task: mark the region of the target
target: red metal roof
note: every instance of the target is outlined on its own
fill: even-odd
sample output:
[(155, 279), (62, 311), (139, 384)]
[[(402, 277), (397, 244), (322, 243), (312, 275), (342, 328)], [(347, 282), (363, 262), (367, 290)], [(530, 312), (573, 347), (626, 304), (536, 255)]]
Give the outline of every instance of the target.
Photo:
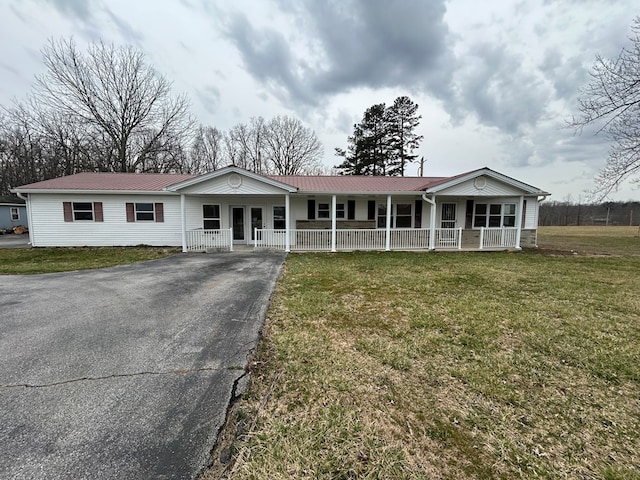
[[(61, 177), (21, 186), (18, 190), (63, 190), (128, 191), (161, 191), (167, 187), (199, 176), (190, 174), (121, 173), (95, 172), (85, 172)], [(296, 187), (301, 191), (312, 192), (410, 192), (423, 190), (449, 177), (395, 177), (373, 176), (291, 176), (269, 175), (268, 178)]]
[(43, 181), (19, 187), (20, 190), (90, 190), (113, 191), (160, 191), (173, 184), (187, 180), (196, 176), (191, 174), (167, 174), (145, 173), (118, 173), (96, 172), (84, 172), (76, 174)]
[(411, 192), (424, 190), (436, 182), (443, 180), (443, 177), (396, 177), (374, 176), (289, 176), (269, 175), (268, 177), (274, 180), (296, 187), (303, 192)]
[[(449, 177), (399, 177), (377, 176), (311, 176), (299, 175), (293, 176), (271, 175), (265, 177), (292, 186), (304, 193), (321, 192), (356, 193), (377, 192), (381, 193), (406, 192), (420, 192), (480, 171), (485, 169), (479, 169)], [(37, 190), (86, 191), (162, 191), (169, 186), (199, 177), (193, 174), (120, 173), (94, 172), (85, 172), (48, 180), (18, 187), (19, 191)]]

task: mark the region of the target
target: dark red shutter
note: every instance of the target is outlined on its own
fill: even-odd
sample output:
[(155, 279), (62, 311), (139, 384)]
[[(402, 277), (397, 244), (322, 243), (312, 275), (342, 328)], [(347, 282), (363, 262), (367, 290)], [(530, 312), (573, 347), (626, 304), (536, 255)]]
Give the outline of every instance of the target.
[(163, 203), (155, 203), (154, 207), (155, 213), (155, 221), (158, 222), (164, 222), (164, 218)]
[(102, 202), (93, 202), (94, 216), (95, 223), (96, 222), (103, 222), (103, 207)]
[(73, 217), (72, 206), (71, 202), (63, 202), (63, 207), (64, 221), (67, 222), (71, 222), (73, 221)]
[(524, 200), (523, 203), (522, 217), (521, 224), (521, 228), (525, 228), (526, 216), (527, 200)]
[(126, 218), (127, 222), (134, 222), (135, 220), (135, 215), (134, 204), (132, 203), (126, 203)]

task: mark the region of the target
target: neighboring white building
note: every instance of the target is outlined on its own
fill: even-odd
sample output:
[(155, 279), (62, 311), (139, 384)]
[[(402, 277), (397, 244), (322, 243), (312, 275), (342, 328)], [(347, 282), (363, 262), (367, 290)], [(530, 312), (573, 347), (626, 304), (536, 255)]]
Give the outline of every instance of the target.
[(301, 250), (366, 250), (517, 249), (536, 245), (539, 202), (549, 193), (489, 169), (483, 168), (451, 177), (311, 176), (264, 176), (231, 166), (202, 175), (111, 173), (82, 173), (18, 187), (14, 192), (27, 199), (31, 243), (33, 247), (56, 246), (122, 246), (129, 245), (181, 246), (184, 252), (228, 248), (239, 244), (290, 251)]

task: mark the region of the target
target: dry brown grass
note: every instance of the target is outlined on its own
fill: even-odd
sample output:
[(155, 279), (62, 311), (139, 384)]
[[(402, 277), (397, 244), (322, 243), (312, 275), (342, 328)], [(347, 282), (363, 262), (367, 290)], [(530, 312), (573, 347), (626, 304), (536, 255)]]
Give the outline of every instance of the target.
[[(256, 361), (250, 390), (235, 408), (231, 418), (236, 424), (252, 425), (233, 446), (235, 461), (227, 465), (223, 476), (234, 479), (347, 478), (405, 479), (546, 478), (640, 479), (640, 324), (640, 293), (637, 287), (640, 256), (551, 256), (507, 253), (471, 254), (354, 253), (334, 255), (290, 255), (275, 294)], [(209, 472), (204, 478), (219, 478), (221, 469)]]
[(620, 255), (640, 255), (640, 226), (571, 226), (563, 227), (553, 226), (551, 227), (540, 227), (538, 233), (538, 244), (543, 251), (553, 250), (575, 252), (581, 254)]

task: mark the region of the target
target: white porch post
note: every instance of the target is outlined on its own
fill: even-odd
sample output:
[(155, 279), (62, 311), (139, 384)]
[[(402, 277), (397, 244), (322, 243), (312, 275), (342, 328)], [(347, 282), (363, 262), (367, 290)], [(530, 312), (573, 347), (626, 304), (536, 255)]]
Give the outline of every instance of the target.
[(336, 252), (336, 237), (337, 221), (336, 217), (337, 203), (337, 199), (336, 194), (332, 195), (331, 217), (332, 221), (331, 226), (331, 252)]
[(436, 199), (434, 194), (431, 199), (432, 201), (430, 207), (430, 227), (429, 250), (435, 250), (435, 240), (436, 218)]
[(181, 218), (181, 228), (182, 248), (182, 252), (187, 252), (188, 250), (186, 234), (186, 205), (185, 194), (180, 194)]
[(524, 196), (521, 195), (519, 201), (519, 206), (516, 212), (516, 224), (517, 228), (516, 237), (516, 244), (515, 246), (517, 250), (521, 250), (520, 241), (521, 243), (522, 220), (522, 216), (524, 205)]
[(392, 209), (392, 204), (391, 195), (387, 195), (386, 210), (386, 214), (385, 237), (385, 251), (390, 251), (390, 236)]
[(290, 253), (290, 195), (287, 193), (285, 196), (285, 252)]

